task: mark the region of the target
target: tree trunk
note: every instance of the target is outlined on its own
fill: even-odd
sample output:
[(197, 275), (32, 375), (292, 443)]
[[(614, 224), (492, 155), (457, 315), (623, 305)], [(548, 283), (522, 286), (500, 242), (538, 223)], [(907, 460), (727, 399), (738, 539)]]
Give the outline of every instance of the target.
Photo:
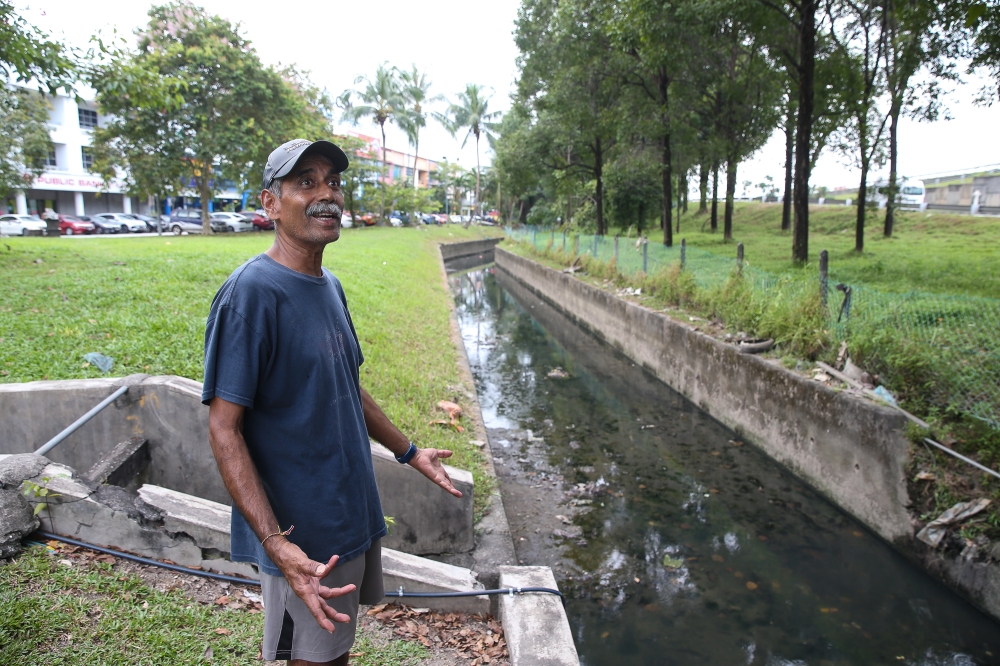
[(727, 169), (726, 190), (726, 197), (724, 217), (724, 240), (732, 240), (732, 227), (734, 207), (734, 198), (737, 181), (737, 172), (738, 162), (732, 157), (728, 157), (726, 165)]
[(597, 137), (595, 141), (595, 166), (594, 173), (596, 181), (595, 194), (595, 198), (597, 229), (597, 234), (602, 236), (605, 235), (605, 231), (603, 209), (603, 160), (602, 145), (600, 137)]
[(382, 169), (383, 173), (381, 181), (379, 182), (380, 198), (380, 207), (378, 224), (381, 225), (385, 223), (385, 193), (384, 191), (385, 179), (388, 178), (386, 158), (385, 133), (384, 128), (384, 120), (380, 125), (382, 137)]
[(211, 198), (211, 191), (209, 183), (212, 175), (212, 159), (206, 159), (203, 163), (201, 176), (198, 180), (198, 186), (202, 210), (202, 235), (209, 235), (213, 233), (210, 222), (209, 206)]
[(683, 212), (686, 214), (688, 211), (688, 171), (686, 168), (683, 173), (682, 182), (683, 183), (680, 194), (683, 198)]
[(795, 214), (793, 240), (793, 260), (800, 263), (808, 262), (809, 183), (811, 172), (810, 147), (814, 108), (815, 50), (817, 0), (801, 0), (799, 11), (800, 22), (799, 27), (799, 97), (797, 120), (794, 186), (794, 208)]
[(658, 77), (658, 84), (660, 99), (662, 105), (661, 118), (664, 134), (662, 141), (662, 160), (661, 164), (662, 174), (663, 202), (662, 200), (663, 211), (661, 222), (663, 226), (664, 238), (664, 245), (671, 248), (673, 243), (671, 217), (671, 209), (673, 200), (672, 181), (672, 168), (671, 135), (667, 108), (669, 100), (668, 93), (669, 82), (665, 71), (660, 70)]
[[(415, 192), (418, 188), (418, 167), (417, 169), (419, 139), (417, 134), (414, 138), (414, 149), (415, 153), (414, 157), (413, 176), (413, 188)], [(414, 196), (414, 209), (411, 213), (411, 224), (418, 225), (422, 222), (418, 217), (419, 211), (416, 210), (416, 196)]]
[(680, 233), (680, 228), (682, 208), (682, 198), (681, 194), (682, 190), (681, 174), (678, 170), (677, 188), (678, 186), (677, 199), (676, 233)]
[(859, 118), (859, 136), (861, 164), (861, 173), (858, 194), (856, 217), (856, 241), (855, 252), (862, 253), (864, 248), (864, 230), (867, 196), (867, 181), (870, 165), (867, 136), (867, 112)]
[(413, 178), (413, 186), (414, 190), (418, 189), (419, 184), (418, 173), (418, 155), (419, 141), (418, 134), (415, 134), (414, 139), (414, 149), (415, 153), (414, 155)]
[(710, 228), (712, 233), (715, 233), (718, 229), (718, 191), (719, 169), (719, 162), (714, 162), (712, 168), (712, 176), (713, 180), (711, 212), (710, 217)]
[(792, 193), (794, 152), (795, 118), (791, 98), (789, 100), (785, 128), (786, 139), (785, 154), (785, 175), (781, 227), (781, 231), (787, 231), (791, 229)]
[(707, 203), (707, 195), (709, 174), (709, 170), (704, 163), (699, 166), (699, 189), (700, 197), (698, 214), (705, 214), (708, 212)]
[(894, 223), (895, 203), (897, 188), (897, 164), (898, 158), (897, 125), (901, 107), (900, 100), (893, 100), (890, 110), (889, 162), (890, 166), (885, 217), (884, 228), (884, 235), (887, 239), (892, 236)]
[(672, 208), (672, 199), (673, 195), (672, 186), (672, 171), (670, 162), (671, 155), (670, 137), (668, 133), (662, 140), (662, 148), (663, 150), (661, 167), (662, 171), (663, 205), (662, 218), (661, 222), (663, 226), (664, 237), (663, 242), (666, 247), (672, 247), (673, 241)]
[[(476, 190), (475, 207), (473, 210), (473, 214), (475, 214), (476, 209), (480, 208), (480, 166), (479, 143), (479, 134), (477, 131), (476, 136), (477, 167), (476, 174)], [(471, 222), (472, 215), (471, 214), (469, 223), (465, 225), (467, 228)]]

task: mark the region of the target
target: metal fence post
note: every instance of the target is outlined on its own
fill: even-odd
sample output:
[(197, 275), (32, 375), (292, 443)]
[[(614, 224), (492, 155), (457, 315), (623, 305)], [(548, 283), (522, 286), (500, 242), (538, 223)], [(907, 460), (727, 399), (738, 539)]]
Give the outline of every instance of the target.
[(681, 269), (683, 270), (686, 264), (686, 239), (681, 238), (681, 242), (680, 255)]
[(575, 255), (579, 255), (580, 240), (580, 234), (576, 234), (575, 239), (575, 244), (574, 253)]
[(644, 235), (642, 245), (642, 259), (643, 273), (648, 275), (648, 240)]
[(823, 306), (826, 307), (828, 299), (828, 251), (824, 249), (820, 252), (819, 259), (820, 285), (820, 293)]
[(536, 248), (537, 246), (537, 228), (533, 228), (532, 231), (532, 243)]
[(562, 234), (562, 252), (564, 252), (565, 254), (566, 248), (566, 239), (567, 235), (565, 231), (563, 231)]
[(593, 250), (592, 255), (596, 260), (598, 253), (598, 248), (599, 236), (595, 233), (593, 240)]
[(619, 236), (616, 234), (614, 238), (614, 259), (616, 267), (618, 265), (619, 253)]
[(737, 269), (739, 273), (741, 273), (744, 259), (744, 246), (742, 242), (737, 244)]
[(550, 230), (550, 248), (554, 248), (554, 230)]

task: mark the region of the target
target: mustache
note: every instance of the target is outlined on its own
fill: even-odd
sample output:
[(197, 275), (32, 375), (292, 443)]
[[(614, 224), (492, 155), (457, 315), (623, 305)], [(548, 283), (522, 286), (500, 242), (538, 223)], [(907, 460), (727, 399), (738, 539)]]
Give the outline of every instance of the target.
[(313, 217), (324, 214), (332, 215), (338, 218), (341, 218), (343, 212), (341, 207), (334, 203), (330, 202), (322, 202), (309, 205), (305, 211), (306, 216)]

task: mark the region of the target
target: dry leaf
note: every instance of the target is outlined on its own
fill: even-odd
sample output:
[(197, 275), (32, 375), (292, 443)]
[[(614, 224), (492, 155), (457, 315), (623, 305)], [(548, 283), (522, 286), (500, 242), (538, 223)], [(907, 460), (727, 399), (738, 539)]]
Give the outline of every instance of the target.
[(228, 629), (223, 627), (220, 627), (215, 629), (215, 633), (221, 635), (230, 635), (232, 632)]

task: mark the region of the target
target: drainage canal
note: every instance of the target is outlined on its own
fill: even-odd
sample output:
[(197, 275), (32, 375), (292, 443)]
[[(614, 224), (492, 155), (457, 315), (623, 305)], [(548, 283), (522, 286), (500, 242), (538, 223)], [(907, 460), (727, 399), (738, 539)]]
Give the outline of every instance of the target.
[(577, 327), (501, 271), (482, 267), (450, 274), (459, 320), (475, 380), (520, 564), (552, 566), (566, 599), (568, 615), (584, 665), (692, 664), (809, 665), (871, 664), (954, 665), (1000, 663), (1000, 632), (993, 621), (892, 550), (860, 525), (671, 389)]

